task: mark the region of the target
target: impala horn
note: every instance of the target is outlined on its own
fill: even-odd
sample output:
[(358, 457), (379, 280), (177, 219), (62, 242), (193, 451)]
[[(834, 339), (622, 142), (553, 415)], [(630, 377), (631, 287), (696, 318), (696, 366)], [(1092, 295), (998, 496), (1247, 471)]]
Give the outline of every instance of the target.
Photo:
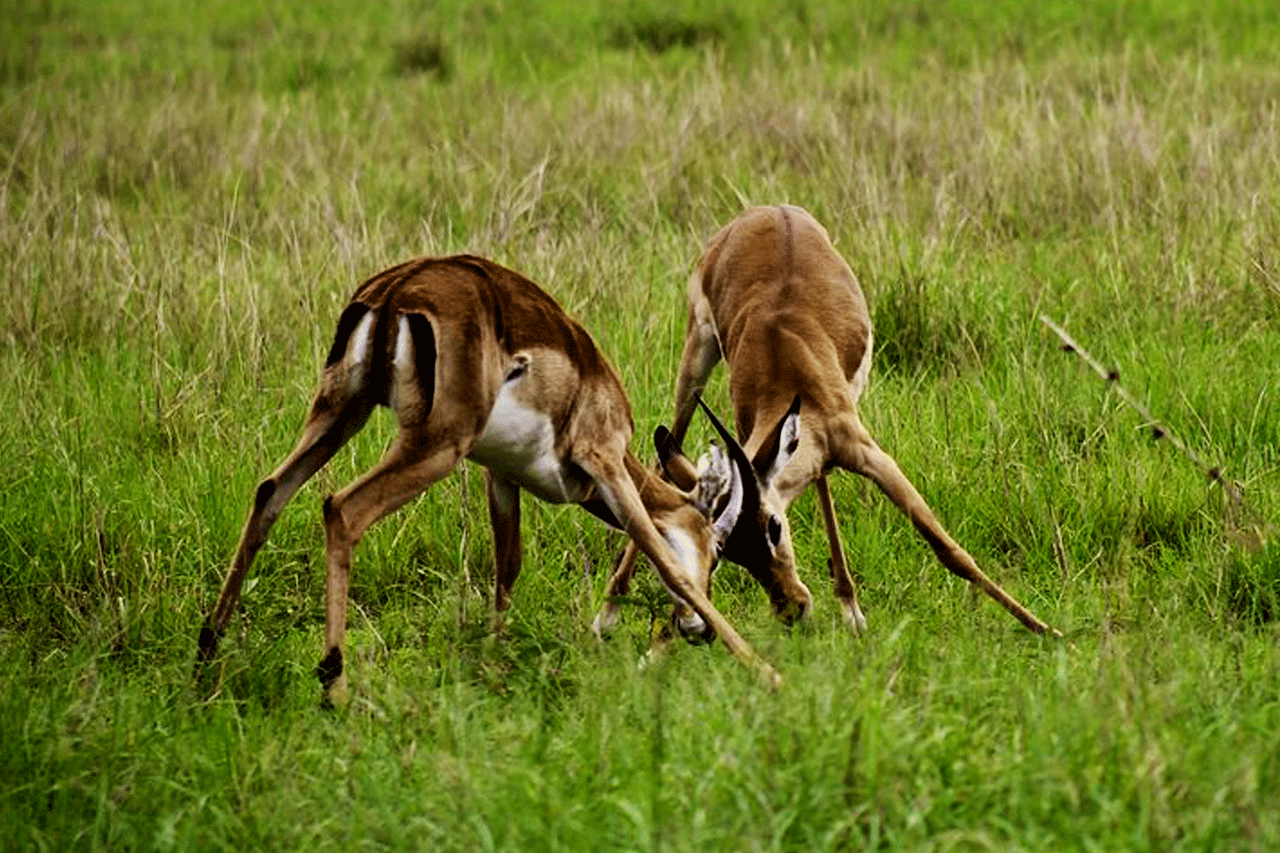
[[(720, 552), (726, 556), (732, 553), (741, 553), (748, 544), (745, 540), (748, 534), (743, 533), (738, 521), (744, 517), (755, 520), (758, 516), (760, 503), (759, 484), (753, 468), (743, 448), (701, 398), (700, 394), (695, 394), (695, 399), (723, 440), (736, 475), (735, 492), (740, 493), (740, 499), (734, 494), (729, 504), (739, 503), (736, 513), (725, 512), (713, 523), (721, 543)], [(741, 562), (733, 557), (728, 557), (735, 562)]]

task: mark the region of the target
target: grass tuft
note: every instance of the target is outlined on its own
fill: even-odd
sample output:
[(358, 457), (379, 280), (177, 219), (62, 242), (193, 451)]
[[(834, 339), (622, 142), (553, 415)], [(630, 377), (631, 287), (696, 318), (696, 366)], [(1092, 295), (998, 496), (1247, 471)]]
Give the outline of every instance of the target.
[[(1279, 19), (1229, 2), (908, 4), (719, 3), (405, 3), (121, 3), (9, 4), (0, 35), (0, 469), (0, 812), (5, 849), (426, 848), (437, 850), (1280, 849), (1277, 546), (1261, 544), (1280, 494), (1280, 420), (1276, 392), (1280, 199)], [(323, 651), (324, 554), (320, 502), (372, 466), (396, 435), (380, 414), (282, 512), (215, 661), (212, 698), (192, 687), (195, 643), (260, 480), (293, 445), (344, 300), (371, 273), (418, 254), (483, 253), (536, 279), (591, 330), (629, 388), (641, 457), (656, 424), (669, 421), (688, 274), (704, 240), (746, 204), (801, 203), (824, 223), (866, 289), (876, 327), (875, 367), (860, 415), (985, 572), (1068, 635), (1044, 643), (940, 566), (906, 520), (860, 477), (833, 471), (830, 481), (870, 632), (849, 637), (828, 587), (826, 535), (812, 494), (789, 513), (802, 575), (816, 596), (811, 620), (786, 631), (746, 573), (722, 565), (714, 583), (716, 603), (787, 679), (767, 694), (719, 648), (675, 647), (645, 670), (636, 667), (667, 594), (650, 571), (638, 575), (614, 639), (598, 645), (586, 629), (623, 540), (580, 511), (523, 501), (524, 571), (502, 624), (490, 612), (493, 552), (481, 475), (468, 465), (368, 532), (353, 559), (345, 710), (321, 711), (314, 668)], [(1042, 312), (1067, 325), (1175, 435), (1243, 491), (1254, 514), (1223, 510), (1223, 496), (1040, 325)], [(728, 395), (722, 367), (706, 394), (723, 413)], [(686, 446), (703, 447), (711, 432), (696, 421)]]
[(1256, 625), (1263, 625), (1276, 622), (1280, 617), (1280, 547), (1273, 540), (1257, 552), (1234, 552), (1226, 563), (1222, 585), (1223, 604), (1229, 612), (1246, 623)]

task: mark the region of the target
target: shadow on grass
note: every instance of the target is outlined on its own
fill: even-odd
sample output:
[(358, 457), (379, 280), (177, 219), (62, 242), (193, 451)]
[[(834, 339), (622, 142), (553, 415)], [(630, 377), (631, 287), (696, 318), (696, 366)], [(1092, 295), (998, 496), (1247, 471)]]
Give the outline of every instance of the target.
[(1254, 553), (1236, 552), (1228, 559), (1221, 589), (1222, 602), (1228, 612), (1247, 623), (1259, 626), (1275, 622), (1280, 616), (1280, 545), (1273, 541)]
[(395, 75), (404, 77), (416, 75), (429, 76), (441, 81), (449, 81), (453, 75), (453, 62), (451, 54), (442, 37), (437, 34), (422, 33), (395, 44), (391, 68)]
[(739, 24), (731, 17), (717, 16), (683, 17), (663, 14), (655, 11), (636, 14), (628, 19), (615, 22), (610, 29), (607, 39), (609, 45), (617, 49), (642, 49), (655, 54), (661, 54), (677, 48), (690, 48), (723, 43)]

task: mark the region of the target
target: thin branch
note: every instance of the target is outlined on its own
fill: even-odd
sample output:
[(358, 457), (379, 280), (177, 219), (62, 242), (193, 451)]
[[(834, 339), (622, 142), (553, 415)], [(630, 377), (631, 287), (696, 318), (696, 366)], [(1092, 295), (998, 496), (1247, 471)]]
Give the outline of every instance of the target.
[(1126, 390), (1119, 382), (1119, 371), (1113, 368), (1109, 369), (1105, 367), (1069, 335), (1064, 328), (1042, 313), (1039, 319), (1060, 338), (1064, 350), (1073, 352), (1083, 359), (1095, 373), (1109, 384), (1123, 401), (1142, 416), (1150, 426), (1154, 439), (1166, 439), (1185, 457), (1198, 467), (1210, 481), (1219, 484), (1232, 503), (1256, 521), (1260, 517), (1245, 503), (1242, 490), (1237, 484), (1224, 477), (1220, 466), (1210, 465), (1153, 416), (1144, 404)]

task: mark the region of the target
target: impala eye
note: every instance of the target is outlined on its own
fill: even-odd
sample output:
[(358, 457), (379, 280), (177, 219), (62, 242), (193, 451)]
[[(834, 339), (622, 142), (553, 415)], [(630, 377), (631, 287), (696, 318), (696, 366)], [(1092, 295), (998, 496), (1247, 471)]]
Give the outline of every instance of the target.
[(775, 547), (779, 544), (782, 532), (782, 526), (778, 516), (771, 516), (767, 525), (767, 532), (771, 547)]

